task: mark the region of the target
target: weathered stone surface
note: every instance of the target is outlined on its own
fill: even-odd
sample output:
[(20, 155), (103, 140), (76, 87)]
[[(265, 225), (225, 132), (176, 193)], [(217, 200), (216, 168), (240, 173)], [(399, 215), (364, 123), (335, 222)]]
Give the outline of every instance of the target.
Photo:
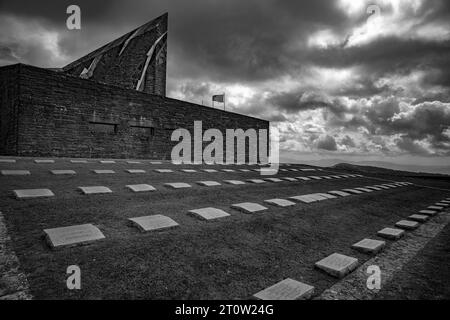
[(231, 169), (222, 169), (221, 171), (229, 173), (233, 172), (237, 172), (235, 170)]
[(422, 210), (418, 212), (421, 214), (427, 215), (429, 216), (433, 216), (437, 214), (438, 212), (434, 210)]
[(255, 294), (254, 293), (254, 298), (262, 300), (304, 300), (309, 299), (312, 295), (314, 291), (314, 287), (304, 283), (288, 278)]
[(89, 162), (86, 160), (70, 160), (71, 163), (78, 164), (85, 164)]
[(325, 197), (319, 194), (308, 194), (307, 196), (311, 198), (316, 200), (317, 201), (322, 201), (327, 200), (327, 197)]
[(166, 216), (162, 215), (150, 215), (152, 216), (147, 216), (132, 218), (129, 219), (132, 225), (136, 227), (143, 232), (154, 231), (159, 231), (177, 227), (180, 225), (172, 219)]
[(306, 177), (296, 177), (296, 179), (306, 181), (312, 180), (310, 178)]
[(328, 179), (326, 180), (334, 179), (330, 176), (322, 176), (323, 179)]
[(435, 205), (427, 207), (427, 209), (431, 210), (442, 211), (444, 208), (440, 206), (436, 206)]
[(265, 183), (267, 182), (261, 179), (249, 179), (245, 181), (252, 183), (257, 184), (259, 184)]
[(277, 183), (278, 182), (282, 182), (284, 181), (278, 178), (265, 178), (266, 181)]
[(136, 193), (145, 192), (149, 192), (156, 191), (156, 187), (155, 189), (153, 186), (146, 184), (138, 184), (134, 185), (127, 185), (126, 187), (132, 191)]
[(425, 222), (431, 217), (427, 215), (423, 215), (413, 214), (408, 217), (409, 220), (411, 220), (423, 223), (424, 222)]
[(150, 164), (153, 165), (161, 165), (162, 163), (163, 162), (155, 161), (151, 161)]
[(343, 191), (355, 194), (361, 194), (364, 192), (354, 189), (343, 189)]
[(366, 186), (365, 188), (377, 191), (379, 191), (384, 190), (382, 188), (374, 186)]
[(48, 197), (52, 197), (55, 195), (54, 194), (51, 190), (47, 189), (26, 189), (22, 190), (15, 190), (13, 191), (17, 199), (28, 199), (35, 198)]
[(333, 195), (326, 193), (317, 193), (317, 195), (324, 197), (328, 199), (336, 199), (337, 197)]
[(242, 185), (246, 184), (245, 182), (238, 180), (224, 180), (225, 183), (233, 185)]
[(2, 170), (1, 173), (4, 176), (20, 176), (29, 175), (31, 174), (30, 171), (26, 170)]
[(138, 161), (125, 161), (129, 164), (142, 164), (142, 162)]
[(46, 159), (40, 160), (36, 159), (38, 160), (34, 160), (35, 163), (40, 164), (52, 164), (56, 162), (54, 160), (50, 160)]
[(314, 198), (313, 198), (308, 195), (299, 195), (301, 196), (296, 196), (288, 198), (299, 202), (307, 203), (310, 203), (318, 201)]
[(321, 180), (322, 178), (323, 177), (315, 176), (309, 176), (309, 178), (316, 180)]
[(352, 248), (365, 253), (375, 254), (382, 250), (382, 249), (385, 245), (384, 241), (369, 239), (364, 239), (352, 245)]
[(189, 213), (198, 218), (204, 220), (212, 220), (220, 218), (222, 218), (230, 216), (228, 213), (220, 209), (215, 208), (211, 207), (207, 207), (209, 208), (204, 208), (192, 210), (189, 210)]
[(98, 228), (91, 224), (85, 224), (83, 225), (79, 225), (67, 227), (49, 229), (43, 230), (46, 235), (46, 239), (48, 243), (51, 248), (57, 248), (70, 246), (87, 244), (97, 240), (100, 240), (106, 238)]
[(374, 191), (373, 190), (362, 187), (357, 187), (359, 188), (353, 188), (356, 190), (363, 191), (361, 192), (365, 192), (369, 193)]
[(288, 177), (282, 177), (284, 178), (280, 178), (286, 181), (293, 182), (297, 182), (298, 180), (296, 178)]
[(96, 174), (113, 174), (116, 172), (112, 170), (94, 170), (92, 171)]
[(146, 172), (145, 170), (137, 169), (128, 169), (125, 171), (131, 174), (145, 174)]
[(396, 227), (401, 228), (407, 230), (411, 230), (416, 229), (419, 225), (419, 223), (415, 221), (403, 220), (399, 221), (395, 224)]
[(218, 171), (214, 169), (203, 169), (204, 172), (211, 173), (217, 173)]
[(356, 268), (358, 264), (358, 259), (340, 254), (335, 253), (321, 260), (315, 264), (316, 267), (337, 278), (342, 278)]
[(239, 169), (239, 171), (244, 172), (251, 172), (251, 170), (247, 169)]
[(199, 171), (192, 169), (182, 169), (181, 171), (185, 172), (186, 173), (196, 173)]
[(385, 228), (377, 232), (377, 235), (384, 238), (392, 240), (394, 240), (398, 239), (403, 236), (403, 235), (405, 231), (400, 229), (392, 228)]
[(109, 188), (102, 186), (92, 186), (88, 187), (80, 187), (77, 189), (81, 190), (82, 193), (86, 195), (95, 194), (101, 194), (112, 193), (112, 192)]
[(50, 172), (54, 175), (74, 175), (77, 173), (73, 170), (51, 170)]
[(210, 187), (217, 186), (221, 186), (221, 184), (219, 182), (215, 181), (199, 181), (196, 183), (202, 186)]
[(171, 173), (174, 171), (170, 169), (155, 169), (156, 172), (161, 173)]
[(309, 168), (306, 168), (302, 169), (299, 170), (306, 172), (312, 171), (316, 171), (316, 169)]
[(12, 159), (0, 159), (0, 163), (16, 163), (16, 160)]
[(435, 204), (436, 206), (440, 207), (444, 207), (444, 208), (449, 206), (449, 204), (443, 202), (439, 202)]
[(351, 195), (352, 194), (342, 191), (330, 191), (327, 193), (337, 195), (342, 197), (346, 197)]
[(191, 188), (191, 185), (187, 183), (165, 183), (164, 185), (167, 187), (174, 189), (178, 189)]
[(100, 163), (103, 164), (115, 164), (116, 162), (112, 160), (101, 160)]
[(296, 203), (285, 199), (271, 199), (263, 201), (270, 204), (281, 207), (285, 207), (294, 206), (295, 204)]
[(248, 202), (244, 202), (244, 203), (233, 204), (231, 207), (239, 211), (246, 213), (253, 213), (260, 212), (268, 209), (260, 204)]

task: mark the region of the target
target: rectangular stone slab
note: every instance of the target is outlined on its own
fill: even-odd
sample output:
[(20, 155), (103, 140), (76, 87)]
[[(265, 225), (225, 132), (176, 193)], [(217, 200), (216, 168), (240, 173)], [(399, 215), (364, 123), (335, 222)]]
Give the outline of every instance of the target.
[(136, 193), (143, 192), (149, 192), (156, 191), (156, 187), (155, 189), (153, 186), (146, 184), (139, 184), (135, 185), (127, 185), (126, 187), (132, 191)]
[(163, 163), (161, 162), (150, 162), (150, 164), (155, 165), (159, 165)]
[(53, 160), (49, 160), (43, 159), (45, 160), (34, 160), (35, 163), (40, 164), (51, 164), (56, 162)]
[(267, 182), (261, 179), (249, 179), (245, 181), (252, 183), (257, 184), (259, 184), (265, 183)]
[(276, 284), (269, 287), (253, 295), (253, 297), (260, 300), (304, 300), (309, 299), (312, 295), (314, 291), (314, 287), (304, 283), (288, 278), (282, 281), (281, 281)]
[(328, 199), (336, 199), (337, 197), (333, 195), (326, 193), (317, 193), (317, 195), (324, 197)]
[(265, 178), (266, 181), (277, 183), (278, 182), (282, 182), (284, 181), (278, 178)]
[(13, 191), (17, 199), (28, 199), (35, 198), (48, 197), (52, 197), (55, 195), (54, 194), (51, 190), (47, 189), (26, 189), (22, 190), (15, 190)]
[(301, 196), (296, 196), (288, 198), (299, 202), (308, 203), (312, 203), (317, 201), (316, 199), (311, 197), (307, 195), (299, 195)]
[(127, 161), (128, 164), (142, 164), (142, 162), (138, 161)]
[(403, 220), (399, 221), (395, 224), (396, 227), (401, 228), (407, 230), (411, 230), (416, 229), (419, 225), (419, 223), (415, 221)]
[(361, 252), (366, 253), (375, 254), (382, 250), (382, 249), (385, 245), (384, 241), (369, 239), (364, 239), (352, 245), (352, 249), (353, 248)]
[(70, 160), (71, 163), (78, 164), (84, 164), (89, 162), (86, 160)]
[(112, 193), (112, 192), (109, 188), (102, 186), (92, 186), (88, 187), (80, 187), (77, 189), (81, 190), (82, 193), (86, 195), (95, 194), (101, 194)]
[(375, 191), (379, 191), (384, 190), (382, 188), (374, 186), (367, 186), (364, 188), (375, 190)]
[(265, 202), (272, 205), (280, 207), (286, 207), (293, 206), (297, 203), (284, 199), (271, 199), (263, 201)]
[(145, 174), (146, 172), (145, 170), (135, 169), (128, 169), (125, 171), (131, 174)]
[(215, 181), (199, 181), (196, 183), (202, 186), (210, 187), (217, 186), (221, 186), (221, 184), (219, 182)]
[(316, 180), (321, 180), (322, 178), (323, 177), (315, 176), (309, 176), (309, 178)]
[(322, 176), (323, 179), (328, 179), (326, 180), (333, 179), (332, 177), (328, 176)]
[(244, 172), (251, 172), (251, 170), (247, 169), (239, 169), (239, 171)]
[(288, 177), (282, 177), (284, 178), (280, 178), (286, 181), (293, 182), (297, 182), (298, 180), (296, 178)]
[(377, 235), (384, 238), (392, 240), (396, 240), (402, 237), (405, 231), (400, 229), (394, 228), (385, 228), (377, 232)]
[(260, 204), (248, 202), (243, 202), (245, 203), (233, 204), (231, 207), (239, 211), (246, 213), (253, 213), (260, 212), (268, 209)]
[(189, 210), (189, 213), (194, 216), (202, 220), (212, 220), (220, 218), (222, 218), (230, 216), (228, 213), (220, 209), (215, 208), (211, 207), (207, 207), (209, 208), (204, 208), (192, 210)]
[(50, 172), (54, 175), (75, 175), (76, 173), (75, 171), (71, 170), (51, 170)]
[(422, 210), (418, 212), (421, 214), (427, 215), (429, 216), (433, 216), (437, 214), (439, 212), (432, 210)]
[(225, 183), (233, 185), (242, 185), (246, 184), (245, 182), (237, 180), (224, 180)]
[(116, 172), (112, 170), (94, 170), (92, 171), (96, 174), (113, 174)]
[(182, 169), (181, 171), (185, 172), (186, 173), (196, 173), (199, 171), (192, 169)]
[(103, 234), (98, 228), (91, 224), (86, 224), (82, 225), (77, 225), (68, 227), (56, 228), (43, 230), (46, 235), (46, 239), (48, 243), (51, 248), (56, 248), (79, 245), (87, 244), (97, 240), (100, 240), (106, 238)]
[(16, 163), (16, 160), (12, 159), (0, 159), (0, 163)]
[(99, 162), (102, 164), (115, 164), (116, 162), (112, 160), (103, 160)]
[(27, 170), (2, 170), (1, 173), (4, 176), (23, 176), (32, 174)]
[(231, 172), (237, 172), (235, 170), (231, 169), (222, 169), (221, 171), (230, 173)]
[(164, 185), (167, 187), (174, 189), (178, 189), (191, 188), (191, 185), (186, 183), (165, 183)]
[(444, 208), (449, 206), (449, 204), (441, 202), (434, 204), (439, 207), (444, 207)]
[(163, 173), (171, 173), (174, 171), (170, 169), (155, 169), (156, 172)]
[(445, 208), (438, 206), (430, 206), (428, 207), (427, 208), (427, 209), (439, 211), (443, 210)]
[(312, 180), (310, 178), (306, 177), (296, 177), (296, 179), (303, 180), (303, 181), (307, 181)]
[(217, 170), (213, 169), (203, 169), (204, 172), (210, 173), (214, 173), (219, 172)]
[(361, 194), (364, 192), (354, 189), (343, 189), (343, 191), (355, 194)]
[(320, 269), (333, 276), (338, 278), (342, 278), (349, 273), (355, 269), (358, 265), (358, 259), (340, 254), (334, 253), (329, 256), (315, 263), (315, 266)]
[(141, 231), (143, 232), (154, 231), (159, 231), (167, 229), (174, 228), (180, 225), (172, 219), (166, 216), (162, 215), (150, 215), (152, 216), (147, 216), (132, 218), (129, 219), (130, 223)]
[(327, 200), (327, 198), (321, 195), (317, 194), (308, 194), (307, 196), (311, 198), (316, 200), (317, 201), (323, 201)]
[(327, 193), (337, 195), (342, 197), (346, 197), (351, 195), (350, 194), (346, 192), (342, 191), (330, 191)]
[(427, 215), (423, 215), (413, 214), (408, 217), (409, 220), (411, 220), (423, 223), (424, 222), (425, 222), (431, 217)]
[(367, 193), (373, 192), (373, 190), (362, 187), (358, 187), (360, 188), (355, 188), (355, 190), (358, 190), (364, 192), (369, 192)]

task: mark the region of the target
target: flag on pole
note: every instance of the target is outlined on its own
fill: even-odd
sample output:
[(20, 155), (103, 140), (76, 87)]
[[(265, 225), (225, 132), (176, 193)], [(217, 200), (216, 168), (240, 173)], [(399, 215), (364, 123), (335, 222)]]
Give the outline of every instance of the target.
[(225, 99), (225, 94), (220, 94), (222, 95), (213, 95), (212, 98), (213, 103), (214, 101), (217, 102), (224, 103)]

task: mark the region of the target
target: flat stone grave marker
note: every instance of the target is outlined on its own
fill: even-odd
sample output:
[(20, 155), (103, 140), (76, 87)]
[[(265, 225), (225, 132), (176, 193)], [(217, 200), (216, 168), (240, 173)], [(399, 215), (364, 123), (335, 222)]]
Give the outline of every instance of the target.
[(20, 176), (29, 175), (31, 174), (30, 171), (26, 170), (2, 170), (1, 173), (2, 175), (7, 176)]
[(56, 162), (53, 160), (49, 160), (45, 159), (43, 160), (34, 160), (35, 163), (40, 164), (51, 164)]
[(401, 228), (401, 229), (410, 230), (416, 229), (419, 225), (419, 223), (415, 221), (403, 220), (396, 222), (395, 226)]
[(284, 181), (278, 178), (265, 178), (266, 181), (277, 183), (278, 182), (282, 182)]
[(152, 186), (147, 184), (138, 184), (136, 185), (127, 185), (126, 187), (132, 191), (136, 193), (145, 192), (157, 191), (155, 190), (157, 189)]
[(411, 220), (423, 223), (424, 222), (425, 222), (431, 217), (427, 215), (412, 214), (414, 215), (409, 216), (408, 219)]
[(89, 162), (86, 160), (70, 160), (71, 163), (78, 164), (84, 164)]
[(297, 203), (284, 199), (271, 199), (263, 201), (265, 202), (272, 205), (280, 207), (286, 207), (293, 206)]
[(116, 162), (112, 160), (103, 160), (99, 162), (102, 164), (115, 164)]
[(150, 162), (150, 164), (155, 165), (159, 165), (163, 163), (161, 162), (156, 162), (152, 161), (154, 162)]
[(220, 186), (222, 185), (218, 182), (216, 181), (198, 181), (197, 184), (208, 187), (216, 186)]
[(44, 232), (46, 235), (46, 240), (51, 248), (56, 249), (62, 247), (68, 247), (78, 245), (82, 245), (90, 243), (94, 241), (104, 239), (105, 237), (101, 231), (98, 228), (91, 224), (86, 224), (82, 225), (78, 225), (66, 227), (57, 228), (49, 229), (45, 229)]
[(343, 191), (355, 194), (362, 194), (363, 192), (359, 190), (353, 189), (343, 189)]
[(330, 176), (322, 176), (323, 179), (334, 179)]
[(16, 163), (16, 160), (12, 159), (0, 159), (0, 163)]
[(441, 202), (434, 204), (437, 206), (444, 207), (448, 207), (449, 205), (449, 204)]
[(81, 190), (82, 193), (86, 195), (95, 194), (101, 194), (112, 193), (112, 192), (109, 188), (102, 186), (92, 186), (88, 187), (80, 187), (77, 189)]
[(332, 276), (339, 278), (342, 278), (356, 268), (358, 264), (358, 259), (340, 254), (334, 252), (333, 254), (319, 261), (315, 265), (316, 267), (324, 271)]
[(235, 170), (231, 169), (222, 169), (221, 171), (230, 173), (231, 172), (237, 172)]
[(128, 164), (142, 164), (142, 162), (138, 161), (127, 161)]
[(441, 203), (450, 204), (450, 201), (448, 200), (442, 200)]
[(300, 195), (302, 196), (297, 196), (291, 197), (288, 199), (292, 199), (296, 201), (306, 203), (310, 203), (319, 201), (314, 198), (313, 198), (308, 195)]
[(256, 172), (260, 172), (262, 170), (258, 168), (256, 169), (250, 169)]
[(193, 210), (189, 210), (189, 213), (194, 216), (202, 220), (212, 220), (220, 218), (222, 218), (230, 216), (228, 213), (220, 209), (209, 207), (207, 208), (197, 209)]
[(245, 182), (237, 180), (224, 180), (225, 183), (233, 185), (242, 185), (246, 184)]
[(321, 180), (322, 178), (323, 177), (315, 176), (309, 176), (309, 178), (316, 180)]
[(191, 185), (186, 183), (165, 183), (164, 185), (167, 187), (174, 189), (178, 189), (191, 188)]
[(159, 215), (144, 216), (142, 217), (130, 218), (129, 220), (132, 225), (138, 228), (141, 232), (155, 231), (159, 231), (167, 229), (174, 228), (180, 225), (172, 219), (166, 216), (157, 214)]
[(377, 185), (376, 187), (383, 189), (385, 189), (385, 190), (390, 188), (384, 185)]
[(317, 195), (324, 197), (328, 199), (336, 199), (337, 197), (333, 195), (326, 193), (317, 193)]
[(146, 172), (145, 170), (137, 169), (128, 169), (125, 171), (131, 174), (145, 174)]
[(47, 189), (24, 189), (22, 190), (15, 190), (13, 191), (17, 199), (28, 199), (46, 197), (52, 197), (55, 195), (54, 194), (51, 190)]
[(253, 297), (260, 300), (304, 300), (309, 299), (312, 295), (314, 291), (314, 287), (298, 281), (288, 278), (282, 281), (281, 281), (276, 284), (269, 287), (253, 295)]
[(313, 171), (317, 171), (314, 169), (299, 169), (302, 171), (306, 172)]
[(327, 198), (321, 195), (317, 194), (308, 194), (307, 196), (311, 198), (316, 200), (317, 201), (322, 201), (327, 200)]
[(349, 195), (351, 194), (343, 191), (342, 191), (330, 191), (327, 193), (337, 195), (343, 197), (351, 196)]
[(352, 245), (352, 249), (353, 248), (361, 252), (366, 253), (375, 254), (382, 250), (385, 245), (384, 241), (369, 239), (364, 239)]
[(96, 174), (113, 174), (116, 172), (112, 170), (94, 170), (92, 171)]
[(204, 172), (210, 173), (214, 173), (219, 172), (217, 170), (213, 169), (203, 169)]
[(303, 181), (307, 181), (312, 180), (310, 178), (306, 177), (296, 177), (296, 179), (303, 180)]
[(357, 188), (354, 189), (357, 190), (364, 192), (373, 192), (373, 190), (362, 187), (359, 187)]
[(418, 212), (421, 214), (427, 215), (429, 216), (433, 216), (437, 214), (437, 211), (431, 210), (422, 210)]
[(155, 169), (156, 172), (163, 173), (171, 173), (174, 171), (170, 169)]
[(295, 178), (289, 177), (285, 177), (281, 178), (281, 179), (291, 182), (295, 182), (299, 181)]
[(403, 235), (405, 231), (400, 229), (394, 228), (385, 228), (377, 232), (377, 236), (378, 235), (381, 237), (392, 240), (396, 240), (403, 236)]
[(233, 204), (231, 207), (237, 210), (242, 212), (251, 214), (252, 213), (260, 212), (268, 209), (260, 204), (248, 202), (243, 202), (245, 203)]
[(251, 170), (247, 169), (238, 169), (242, 172), (251, 172)]
[(245, 181), (256, 184), (261, 184), (267, 182), (261, 179), (249, 179)]
[(376, 191), (380, 191), (384, 189), (374, 186), (368, 186), (364, 188), (371, 189)]
[(439, 211), (443, 210), (443, 207), (439, 206), (436, 206), (435, 205), (427, 207), (427, 209)]
[(76, 173), (75, 171), (71, 170), (51, 170), (50, 172), (54, 175), (75, 175)]
[(182, 171), (186, 173), (196, 173), (199, 171), (192, 169), (183, 169)]
[(334, 176), (330, 176), (336, 179), (341, 179), (342, 177), (338, 175), (332, 175)]

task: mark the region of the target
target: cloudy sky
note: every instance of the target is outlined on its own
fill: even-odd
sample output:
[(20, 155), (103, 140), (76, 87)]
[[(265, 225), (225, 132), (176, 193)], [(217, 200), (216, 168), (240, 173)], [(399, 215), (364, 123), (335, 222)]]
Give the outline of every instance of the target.
[[(350, 161), (375, 160), (424, 165), (450, 165), (450, 1), (442, 0), (374, 0), (370, 1), (346, 0), (329, 1), (269, 0), (127, 0), (95, 1), (39, 0), (0, 0), (0, 65), (20, 62), (45, 67), (60, 67), (165, 12), (169, 12), (168, 77), (168, 96), (197, 103), (211, 104), (211, 95), (226, 92), (229, 110), (269, 120), (280, 129), (282, 154), (285, 159), (300, 160), (332, 158)], [(71, 4), (80, 5), (82, 14), (82, 30), (69, 32), (66, 27), (66, 7)]]

